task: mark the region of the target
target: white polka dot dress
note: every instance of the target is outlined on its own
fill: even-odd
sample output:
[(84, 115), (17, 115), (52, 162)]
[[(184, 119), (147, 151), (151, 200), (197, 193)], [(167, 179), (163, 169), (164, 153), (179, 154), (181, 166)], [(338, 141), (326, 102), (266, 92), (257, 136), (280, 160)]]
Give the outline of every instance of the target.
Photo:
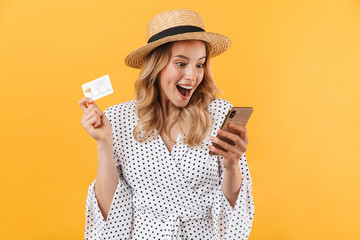
[[(182, 143), (183, 137), (180, 133), (173, 148), (170, 153), (160, 136), (148, 142), (142, 143), (137, 142), (133, 136), (133, 130), (138, 121), (135, 111), (135, 100), (108, 107), (104, 112), (109, 119), (113, 129), (113, 141), (114, 158), (119, 174), (119, 182), (107, 218), (104, 219), (98, 205), (94, 190), (94, 184), (96, 180), (90, 185), (86, 202), (86, 216), (85, 239), (89, 240), (100, 239), (159, 239), (163, 240), (184, 239), (200, 239), (204, 240), (231, 239), (237, 240), (248, 239), (251, 230), (254, 214), (254, 204), (252, 194), (252, 181), (244, 153), (239, 162), (242, 175), (242, 184), (234, 210), (229, 204), (221, 189), (222, 177), (224, 170), (222, 163), (222, 157), (209, 155), (209, 151), (207, 147), (211, 143), (208, 136), (203, 142), (202, 147), (190, 147)], [(216, 99), (209, 105), (208, 110), (212, 118), (211, 136), (216, 136), (216, 132), (220, 127), (228, 111), (232, 106), (228, 101), (221, 99)]]

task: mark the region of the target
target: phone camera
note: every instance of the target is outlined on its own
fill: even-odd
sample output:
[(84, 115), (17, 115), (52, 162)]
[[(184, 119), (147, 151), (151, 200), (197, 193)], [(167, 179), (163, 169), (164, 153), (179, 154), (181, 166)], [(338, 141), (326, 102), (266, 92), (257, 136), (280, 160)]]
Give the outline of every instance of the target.
[(236, 112), (235, 110), (231, 112), (230, 117), (231, 118), (233, 118)]

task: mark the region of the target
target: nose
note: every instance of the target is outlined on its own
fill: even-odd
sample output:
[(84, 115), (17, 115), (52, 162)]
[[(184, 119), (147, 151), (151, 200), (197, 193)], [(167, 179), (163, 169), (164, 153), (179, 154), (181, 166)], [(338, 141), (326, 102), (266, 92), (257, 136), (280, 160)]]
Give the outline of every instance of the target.
[(196, 67), (192, 66), (190, 66), (190, 63), (186, 69), (185, 77), (187, 80), (194, 81), (196, 80), (196, 76), (197, 72), (196, 71)]

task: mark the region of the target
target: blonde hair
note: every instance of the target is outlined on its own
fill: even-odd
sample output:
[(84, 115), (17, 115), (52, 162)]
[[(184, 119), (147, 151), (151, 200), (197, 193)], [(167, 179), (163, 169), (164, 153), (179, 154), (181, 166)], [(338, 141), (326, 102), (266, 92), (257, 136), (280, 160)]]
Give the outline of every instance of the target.
[(170, 129), (177, 121), (180, 127), (180, 131), (184, 137), (182, 142), (190, 146), (200, 146), (205, 137), (209, 135), (211, 127), (211, 118), (207, 110), (207, 108), (213, 99), (214, 100), (219, 90), (216, 85), (212, 76), (210, 66), (210, 54), (209, 47), (205, 41), (207, 59), (204, 66), (204, 74), (203, 79), (193, 94), (187, 106), (183, 108), (177, 108), (165, 122), (160, 101), (160, 91), (158, 81), (158, 77), (162, 69), (167, 65), (170, 60), (171, 54), (171, 49), (174, 42), (170, 42), (162, 45), (155, 49), (147, 56), (135, 85), (136, 114), (139, 118), (139, 122), (133, 132), (134, 138), (139, 142), (143, 142), (152, 138), (156, 138), (161, 131), (165, 129), (165, 134), (170, 140)]

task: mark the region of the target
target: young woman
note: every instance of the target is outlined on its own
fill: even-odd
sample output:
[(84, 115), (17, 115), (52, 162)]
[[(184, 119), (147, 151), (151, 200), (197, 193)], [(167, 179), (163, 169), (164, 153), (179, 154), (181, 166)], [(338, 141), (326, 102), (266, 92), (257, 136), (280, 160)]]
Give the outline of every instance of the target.
[[(103, 113), (91, 99), (84, 98), (78, 102), (84, 113), (81, 123), (87, 132), (97, 141), (98, 153), (98, 169), (96, 179), (89, 187), (86, 205), (86, 216), (85, 239), (247, 239), (250, 233), (254, 214), (254, 205), (251, 192), (252, 182), (245, 156), (248, 140), (246, 128), (236, 124), (231, 127), (239, 133), (233, 134), (219, 129), (228, 111), (232, 106), (228, 101), (216, 98), (218, 90), (211, 74), (210, 59), (226, 51), (230, 45), (230, 40), (225, 36), (215, 33), (206, 32), (201, 16), (196, 12), (184, 9), (163, 12), (151, 19), (148, 26), (148, 43), (128, 55), (125, 61), (128, 66), (142, 69), (135, 85), (135, 100), (111, 106)], [(230, 145), (215, 136), (220, 135), (233, 141), (236, 145)], [(212, 146), (213, 141), (228, 151), (223, 151)], [(209, 155), (210, 150), (218, 155)]]

